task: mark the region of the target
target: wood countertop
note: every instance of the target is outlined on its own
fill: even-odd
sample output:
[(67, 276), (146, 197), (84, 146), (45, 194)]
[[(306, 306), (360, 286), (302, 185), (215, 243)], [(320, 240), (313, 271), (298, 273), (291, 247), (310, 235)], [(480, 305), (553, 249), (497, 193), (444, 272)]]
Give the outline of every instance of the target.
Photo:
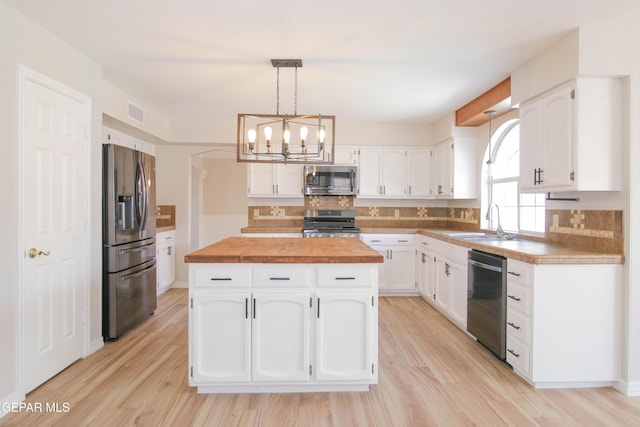
[(624, 255), (618, 254), (609, 254), (566, 247), (526, 239), (508, 240), (469, 241), (454, 237), (448, 236), (444, 233), (458, 230), (420, 230), (419, 234), (448, 242), (456, 245), (488, 252), (532, 264), (624, 264)]
[(184, 259), (186, 263), (383, 263), (383, 256), (358, 239), (350, 238), (272, 238), (230, 237), (186, 255)]
[[(461, 232), (465, 230), (438, 229), (391, 228), (361, 228), (361, 233), (380, 234), (418, 234), (430, 237), (460, 246), (492, 253), (532, 264), (624, 264), (626, 258), (621, 254), (611, 254), (598, 252), (596, 247), (593, 251), (551, 244), (528, 238), (512, 240), (470, 241), (448, 236), (444, 233), (455, 231)], [(277, 231), (273, 228), (265, 227), (260, 228), (254, 227), (246, 227), (242, 232), (301, 232), (301, 228), (283, 228)]]

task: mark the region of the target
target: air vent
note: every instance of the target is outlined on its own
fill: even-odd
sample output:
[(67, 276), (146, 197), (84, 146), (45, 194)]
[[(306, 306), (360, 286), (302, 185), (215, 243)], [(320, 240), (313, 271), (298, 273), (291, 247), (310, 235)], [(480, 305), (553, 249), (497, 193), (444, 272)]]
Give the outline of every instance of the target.
[(129, 101), (128, 102), (128, 116), (129, 118), (138, 122), (142, 124), (144, 121), (144, 110)]

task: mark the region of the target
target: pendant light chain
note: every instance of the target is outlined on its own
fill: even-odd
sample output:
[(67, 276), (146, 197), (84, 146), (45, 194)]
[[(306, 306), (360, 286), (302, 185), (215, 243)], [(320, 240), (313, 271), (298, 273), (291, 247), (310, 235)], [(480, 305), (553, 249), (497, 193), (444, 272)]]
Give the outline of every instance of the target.
[(294, 97), (294, 115), (297, 115), (297, 96), (298, 76), (298, 68), (296, 65), (295, 70)]
[(279, 115), (279, 80), (280, 68), (278, 65), (277, 70), (277, 82), (276, 89), (277, 87), (276, 102), (276, 115)]

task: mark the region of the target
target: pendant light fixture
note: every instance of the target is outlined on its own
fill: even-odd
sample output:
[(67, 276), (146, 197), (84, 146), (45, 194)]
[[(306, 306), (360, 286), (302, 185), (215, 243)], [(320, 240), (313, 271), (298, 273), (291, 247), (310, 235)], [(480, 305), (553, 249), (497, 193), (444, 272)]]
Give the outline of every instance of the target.
[(492, 110), (488, 110), (483, 113), (489, 117), (489, 130), (488, 153), (488, 159), (486, 163), (487, 165), (487, 174), (490, 181), (492, 178), (493, 149), (492, 148), (492, 118), (496, 111)]
[[(335, 116), (317, 114), (311, 115), (297, 115), (297, 80), (298, 68), (302, 67), (302, 59), (272, 59), (271, 63), (276, 70), (276, 114), (238, 114), (237, 162), (266, 163), (330, 164), (334, 164), (335, 132)], [(279, 110), (280, 74), (280, 68), (294, 68), (295, 75), (294, 100), (294, 115), (281, 115)]]

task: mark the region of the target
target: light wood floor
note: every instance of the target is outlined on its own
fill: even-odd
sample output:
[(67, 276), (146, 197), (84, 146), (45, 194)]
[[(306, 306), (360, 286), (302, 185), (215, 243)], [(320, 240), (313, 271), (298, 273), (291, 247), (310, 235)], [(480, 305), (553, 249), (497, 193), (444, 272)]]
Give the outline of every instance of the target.
[(99, 426), (103, 425), (180, 426), (461, 426), (467, 425), (490, 426), (636, 426), (640, 425), (640, 398), (630, 398), (610, 388), (562, 390), (535, 390), (420, 298), (398, 297), (380, 298), (379, 351), (380, 363), (379, 384), (371, 387), (370, 392), (348, 393), (198, 395), (187, 383), (187, 289), (173, 289), (159, 297), (159, 306), (153, 318), (115, 343), (111, 343), (87, 358), (76, 363), (30, 394), (26, 402), (69, 404), (68, 413), (12, 413), (0, 419), (0, 426), (26, 425), (35, 426)]

